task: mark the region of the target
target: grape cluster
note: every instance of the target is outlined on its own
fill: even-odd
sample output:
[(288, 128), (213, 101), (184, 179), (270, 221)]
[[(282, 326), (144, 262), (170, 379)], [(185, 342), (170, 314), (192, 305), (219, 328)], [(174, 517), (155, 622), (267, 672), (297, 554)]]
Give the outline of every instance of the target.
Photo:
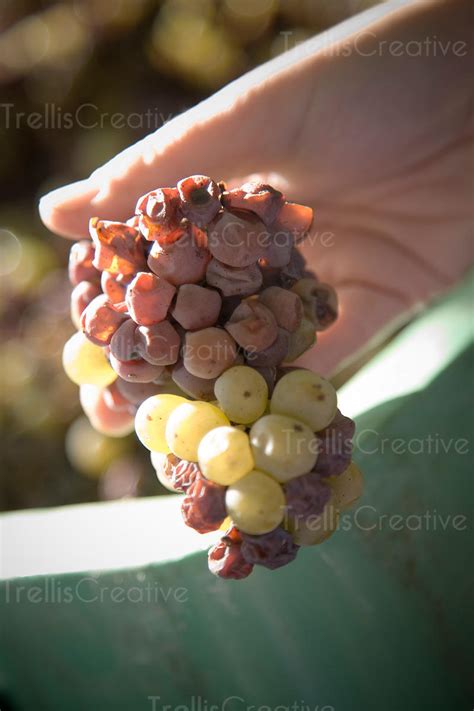
[(307, 272), (295, 245), (308, 233), (313, 217), (311, 208), (286, 201), (282, 193), (265, 184), (253, 182), (231, 190), (205, 176), (193, 175), (178, 182), (177, 186), (154, 190), (139, 198), (134, 216), (122, 223), (93, 218), (90, 222), (91, 240), (81, 240), (71, 248), (69, 274), (72, 284), (71, 317), (78, 330), (64, 346), (63, 362), (67, 375), (80, 386), (81, 405), (95, 428), (105, 434), (120, 436), (134, 430), (148, 450), (159, 480), (168, 488), (184, 494), (182, 512), (185, 523), (201, 533), (225, 528), (225, 534), (209, 553), (209, 568), (217, 575), (236, 579), (246, 577), (256, 564), (275, 569), (294, 559), (300, 546), (321, 542), (336, 529), (338, 512), (361, 495), (361, 476), (350, 457), (354, 424), (338, 411), (336, 391), (328, 381), (309, 371), (287, 366), (315, 343), (317, 332), (327, 329), (338, 316), (335, 290)]

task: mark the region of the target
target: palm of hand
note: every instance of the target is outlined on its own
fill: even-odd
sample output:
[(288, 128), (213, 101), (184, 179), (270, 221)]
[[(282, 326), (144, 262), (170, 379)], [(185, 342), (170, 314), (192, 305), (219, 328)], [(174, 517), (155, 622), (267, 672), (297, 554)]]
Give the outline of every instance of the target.
[[(263, 67), (171, 123), (98, 170), (86, 183), (78, 184), (52, 206), (43, 207), (43, 217), (52, 229), (73, 236), (81, 233), (93, 213), (105, 218), (126, 219), (132, 210), (136, 196), (159, 185), (172, 184), (186, 174), (201, 172), (235, 182), (256, 172), (286, 193), (287, 197), (315, 208), (315, 228), (301, 249), (320, 279), (332, 283), (338, 290), (342, 313), (336, 325), (320, 336), (318, 346), (298, 361), (327, 374), (384, 334), (409, 312), (452, 284), (467, 267), (472, 191), (467, 179), (472, 128), (468, 123), (470, 91), (468, 64), (456, 56), (418, 59), (415, 65), (413, 57), (370, 57), (360, 42), (361, 53), (324, 55), (319, 53), (275, 71)], [(449, 37), (449, 22), (459, 21), (452, 9), (438, 6), (430, 17), (436, 28), (441, 23)], [(405, 21), (400, 11), (400, 28), (395, 21), (379, 30), (385, 38), (399, 37)], [(410, 19), (409, 34), (417, 35), (417, 16)], [(427, 34), (426, 14), (422, 19), (422, 31)]]

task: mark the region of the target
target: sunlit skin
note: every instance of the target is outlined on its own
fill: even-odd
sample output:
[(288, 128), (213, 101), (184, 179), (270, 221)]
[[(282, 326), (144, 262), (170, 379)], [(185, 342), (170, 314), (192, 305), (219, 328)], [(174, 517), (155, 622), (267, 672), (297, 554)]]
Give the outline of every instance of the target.
[[(470, 33), (471, 0), (428, 1), (400, 4), (388, 2), (332, 30), (329, 37), (316, 37), (237, 80), (201, 104), (179, 116), (93, 173), (88, 179), (49, 194), (39, 206), (43, 220), (52, 230), (68, 237), (86, 237), (88, 219), (94, 214), (106, 219), (124, 220), (132, 214), (136, 197), (157, 186), (173, 185), (186, 174), (203, 173), (234, 184), (255, 173), (284, 190), (288, 198), (314, 207), (316, 219), (303, 251), (320, 279), (337, 286), (342, 311), (336, 325), (320, 335), (316, 346), (298, 361), (324, 374), (331, 373), (387, 334), (415, 310), (458, 281), (471, 263), (470, 240), (473, 216), (471, 84)], [(436, 38), (436, 56), (432, 45), (426, 50), (426, 38)], [(422, 56), (409, 56), (417, 47)], [(399, 42), (392, 52), (389, 42)]]

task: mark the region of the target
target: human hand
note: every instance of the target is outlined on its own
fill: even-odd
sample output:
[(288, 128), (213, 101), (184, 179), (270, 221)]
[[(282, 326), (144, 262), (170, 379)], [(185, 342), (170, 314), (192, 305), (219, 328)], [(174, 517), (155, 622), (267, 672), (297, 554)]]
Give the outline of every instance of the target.
[[(388, 2), (331, 30), (331, 41), (320, 35), (246, 75), (98, 168), (88, 179), (50, 193), (40, 203), (41, 218), (50, 229), (68, 237), (86, 237), (89, 217), (97, 215), (104, 219), (126, 219), (132, 213), (137, 197), (157, 186), (173, 184), (185, 175), (203, 173), (232, 184), (256, 175), (284, 191), (288, 199), (311, 205), (315, 211), (314, 227), (302, 249), (312, 270), (337, 289), (341, 308), (339, 319), (298, 362), (326, 375), (340, 368), (368, 347), (384, 338), (412, 312), (454, 283), (470, 265), (469, 241), (472, 223), (472, 137), (470, 63), (470, 0), (426, 1), (401, 5)], [(437, 45), (426, 48), (425, 38), (436, 38)], [(423, 56), (409, 56), (418, 46)]]

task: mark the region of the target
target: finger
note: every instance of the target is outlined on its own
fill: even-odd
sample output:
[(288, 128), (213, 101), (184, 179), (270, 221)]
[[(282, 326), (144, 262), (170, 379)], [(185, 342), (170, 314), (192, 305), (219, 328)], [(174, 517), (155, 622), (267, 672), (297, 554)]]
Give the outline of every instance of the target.
[[(328, 50), (328, 36), (323, 34), (316, 37), (245, 75), (199, 105), (172, 120), (153, 134), (134, 145), (94, 172), (88, 179), (54, 191), (40, 201), (40, 214), (46, 225), (54, 231), (69, 237), (85, 235), (89, 218), (94, 215), (107, 219), (124, 219), (131, 215), (137, 197), (159, 185), (171, 185), (187, 174), (204, 173), (225, 181), (237, 175), (274, 171), (279, 174), (291, 149), (291, 138), (297, 140), (301, 126), (301, 113), (319, 77), (324, 77), (326, 65), (334, 60)], [(372, 9), (341, 24), (331, 30), (331, 44), (342, 41), (365, 26), (401, 10), (398, 0)]]

